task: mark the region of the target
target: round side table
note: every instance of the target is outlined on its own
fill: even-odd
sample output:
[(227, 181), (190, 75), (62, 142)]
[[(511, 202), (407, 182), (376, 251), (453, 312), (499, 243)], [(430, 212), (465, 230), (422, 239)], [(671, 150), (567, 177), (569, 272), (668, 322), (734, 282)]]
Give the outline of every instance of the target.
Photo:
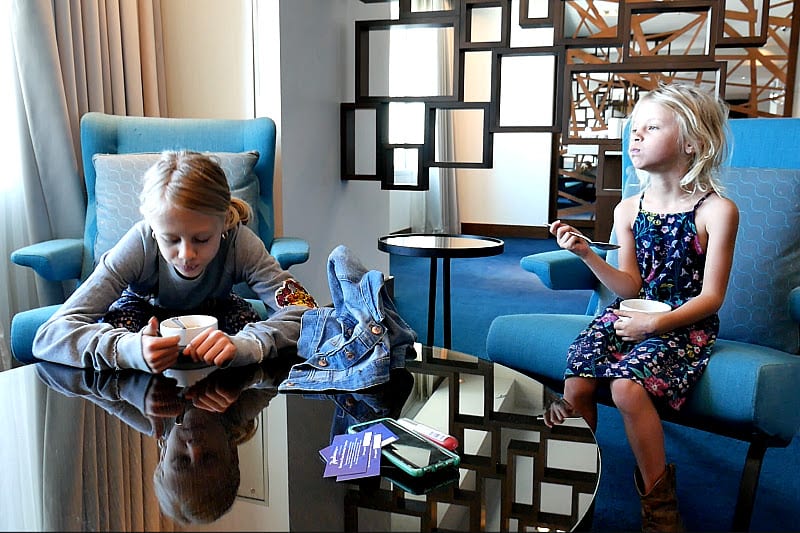
[(418, 257), (430, 257), (430, 265), (428, 305), (428, 318), (427, 345), (432, 346), (434, 342), (434, 333), (436, 310), (436, 292), (438, 277), (438, 260), (442, 259), (443, 281), (442, 293), (443, 297), (443, 348), (451, 348), (451, 308), (450, 285), (450, 258), (470, 258), (487, 257), (501, 254), (504, 250), (504, 242), (500, 239), (482, 236), (454, 234), (405, 233), (407, 234), (394, 234), (380, 237), (378, 241), (378, 249), (391, 254)]

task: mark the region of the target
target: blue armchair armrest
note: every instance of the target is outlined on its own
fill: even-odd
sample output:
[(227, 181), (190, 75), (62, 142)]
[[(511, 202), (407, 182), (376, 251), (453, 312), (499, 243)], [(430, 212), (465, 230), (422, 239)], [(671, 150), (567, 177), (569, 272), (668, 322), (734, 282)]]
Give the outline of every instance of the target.
[(537, 275), (548, 288), (556, 290), (591, 290), (597, 288), (598, 280), (592, 272), (579, 257), (566, 250), (557, 250), (539, 253), (523, 257), (519, 262), (522, 268)]
[(14, 251), (11, 255), (11, 261), (18, 265), (32, 268), (36, 273), (46, 280), (51, 281), (64, 281), (76, 279), (80, 279), (81, 274), (84, 246), (83, 239), (57, 239), (33, 244)]
[(309, 256), (309, 243), (302, 239), (291, 237), (277, 237), (272, 242), (270, 249), (270, 253), (280, 264), (282, 268), (286, 269), (295, 264), (301, 264), (307, 261)]

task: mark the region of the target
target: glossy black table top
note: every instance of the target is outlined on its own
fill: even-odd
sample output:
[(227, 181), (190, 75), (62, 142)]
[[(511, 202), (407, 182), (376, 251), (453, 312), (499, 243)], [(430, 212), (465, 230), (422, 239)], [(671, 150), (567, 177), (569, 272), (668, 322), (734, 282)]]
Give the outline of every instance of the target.
[[(546, 393), (542, 385), (521, 374), (465, 354), (417, 345), (418, 358), (393, 374), (391, 382), (367, 391), (310, 396), (278, 394), (276, 388), (293, 360), (201, 375), (180, 374), (181, 386), (168, 378), (135, 372), (97, 373), (42, 363), (0, 373), (0, 463), (3, 468), (0, 530), (145, 530), (378, 531), (423, 530), (433, 527), (461, 531), (516, 529), (535, 526), (572, 530), (590, 509), (600, 476), (600, 459), (594, 436), (580, 418), (549, 430), (539, 418)], [(437, 487), (411, 487), (415, 495), (384, 477), (351, 484), (322, 477), (324, 466), (317, 453), (350, 424), (382, 416), (407, 416), (457, 436), (461, 458), (458, 479)]]
[(502, 254), (504, 247), (504, 242), (498, 238), (472, 235), (408, 233), (409, 234), (394, 234), (380, 237), (378, 241), (378, 249), (393, 254), (420, 257), (455, 258), (466, 258), (485, 257)]

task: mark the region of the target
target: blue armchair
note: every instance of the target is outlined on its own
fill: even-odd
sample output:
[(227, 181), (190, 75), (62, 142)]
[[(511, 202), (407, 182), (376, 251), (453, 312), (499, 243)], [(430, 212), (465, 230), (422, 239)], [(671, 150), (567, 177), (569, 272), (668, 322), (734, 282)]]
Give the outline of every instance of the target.
[[(792, 147), (800, 146), (800, 119), (731, 119), (732, 140), (731, 155), (725, 169), (726, 192), (740, 208), (740, 226), (726, 301), (720, 311), (721, 329), (708, 368), (680, 413), (662, 412), (666, 420), (745, 441), (749, 444), (733, 518), (733, 530), (748, 529), (764, 454), (769, 447), (786, 447), (800, 430), (800, 340), (800, 152)], [(554, 315), (542, 314), (498, 316), (491, 324), (487, 340), (487, 355), (491, 359), (534, 376), (557, 391), (563, 391), (563, 376), (567, 346), (612, 297), (578, 258), (564, 249), (522, 258), (520, 266), (538, 276), (551, 289), (596, 289), (585, 315)], [(625, 196), (636, 192), (634, 172), (628, 156), (623, 156), (623, 188)], [(623, 154), (627, 153), (628, 134), (623, 137)], [(609, 252), (607, 262), (616, 262), (616, 252)], [(609, 396), (600, 400), (611, 406)]]
[[(119, 116), (90, 112), (81, 118), (81, 146), (87, 201), (83, 239), (61, 239), (33, 244), (12, 253), (11, 260), (16, 264), (29, 267), (46, 280), (53, 282), (83, 281), (93, 269), (99, 256), (114, 244), (138, 218), (138, 185), (144, 170), (152, 164), (162, 150), (187, 149), (218, 154), (234, 193), (249, 202), (256, 216), (251, 225), (283, 268), (305, 262), (309, 255), (308, 242), (292, 237), (275, 237), (273, 187), (276, 129), (273, 120), (264, 117), (244, 120), (156, 118)], [(17, 360), (24, 363), (35, 362), (31, 349), (33, 338), (39, 326), (51, 316), (60, 305), (56, 304), (21, 312), (12, 317), (10, 337), (12, 353)], [(264, 305), (257, 308), (264, 314)]]

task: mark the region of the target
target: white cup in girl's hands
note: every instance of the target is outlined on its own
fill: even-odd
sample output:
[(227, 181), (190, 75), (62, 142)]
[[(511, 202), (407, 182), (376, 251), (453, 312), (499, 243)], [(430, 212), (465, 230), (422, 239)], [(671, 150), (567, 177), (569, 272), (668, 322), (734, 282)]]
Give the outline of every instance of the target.
[(215, 330), (218, 328), (218, 322), (215, 317), (206, 315), (185, 315), (167, 319), (160, 323), (160, 333), (162, 337), (167, 337), (180, 336), (179, 347), (183, 348), (202, 332), (210, 329)]
[(669, 311), (672, 309), (670, 305), (666, 303), (654, 300), (640, 299), (627, 299), (622, 301), (621, 301), (619, 309), (623, 311), (630, 311), (646, 313), (661, 313)]

